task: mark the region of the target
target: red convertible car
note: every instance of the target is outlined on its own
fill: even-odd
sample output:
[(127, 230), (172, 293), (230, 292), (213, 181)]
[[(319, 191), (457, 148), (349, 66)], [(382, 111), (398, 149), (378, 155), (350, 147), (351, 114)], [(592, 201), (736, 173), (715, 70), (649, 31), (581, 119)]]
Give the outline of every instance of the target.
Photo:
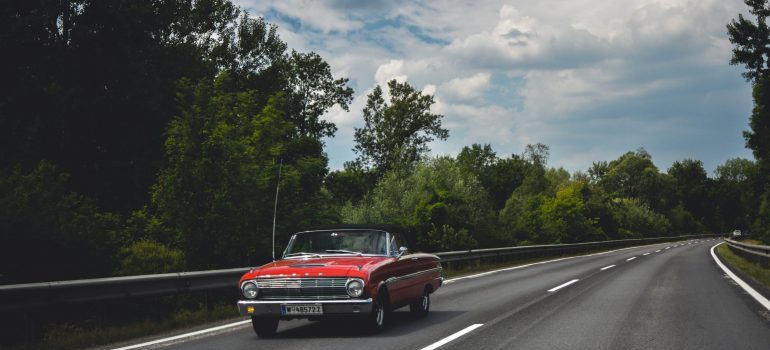
[(254, 330), (260, 338), (275, 335), (279, 321), (297, 318), (318, 319), (334, 316), (358, 316), (364, 318), (373, 331), (383, 330), (391, 311), (406, 306), (417, 316), (426, 316), (430, 306), (430, 295), (442, 285), (441, 265), (438, 257), (430, 254), (410, 252), (404, 245), (404, 236), (395, 230), (372, 227), (347, 227), (300, 232), (292, 236), (281, 259), (254, 269), (244, 275), (239, 282), (242, 299), (237, 302), (240, 314), (251, 316)]

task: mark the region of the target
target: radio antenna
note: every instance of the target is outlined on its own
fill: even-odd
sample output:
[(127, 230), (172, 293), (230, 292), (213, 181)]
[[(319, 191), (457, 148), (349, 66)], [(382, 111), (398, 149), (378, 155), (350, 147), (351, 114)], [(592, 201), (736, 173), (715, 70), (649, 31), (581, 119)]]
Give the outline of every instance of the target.
[(276, 184), (276, 190), (274, 208), (274, 212), (272, 232), (272, 260), (275, 261), (275, 234), (276, 226), (277, 208), (279, 189), (281, 176), (282, 166), (282, 157), (280, 160), (278, 176), (278, 180)]

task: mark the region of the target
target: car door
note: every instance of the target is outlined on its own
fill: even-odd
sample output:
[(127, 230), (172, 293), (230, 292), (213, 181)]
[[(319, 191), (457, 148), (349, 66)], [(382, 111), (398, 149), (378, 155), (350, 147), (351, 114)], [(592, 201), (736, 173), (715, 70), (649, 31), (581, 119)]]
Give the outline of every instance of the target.
[[(391, 305), (395, 307), (403, 306), (420, 297), (424, 287), (426, 275), (422, 271), (426, 269), (426, 262), (430, 263), (420, 254), (414, 254), (407, 251), (392, 262), (387, 268), (387, 276), (385, 280), (389, 293)], [(401, 240), (397, 235), (393, 235), (390, 246), (390, 254), (395, 255), (399, 254), (399, 248), (403, 246)]]

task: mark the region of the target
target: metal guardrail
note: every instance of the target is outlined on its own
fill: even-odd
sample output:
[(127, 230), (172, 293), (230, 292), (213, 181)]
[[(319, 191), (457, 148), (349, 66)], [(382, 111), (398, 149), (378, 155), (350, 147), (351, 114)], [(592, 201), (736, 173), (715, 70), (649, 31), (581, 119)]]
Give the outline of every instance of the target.
[(146, 296), (156, 296), (208, 291), (234, 287), (241, 276), (251, 268), (235, 268), (231, 269), (173, 273), (119, 277), (63, 281), (10, 285), (0, 285), (0, 311), (70, 303), (86, 302)]
[[(0, 311), (20, 309), (67, 303), (74, 303), (137, 297), (171, 295), (187, 293), (212, 291), (235, 287), (239, 278), (251, 268), (235, 268), (229, 269), (120, 277), (65, 281), (9, 285), (0, 285)], [(719, 235), (690, 235), (686, 236), (606, 241), (569, 244), (523, 246), (434, 253), (447, 263), (488, 259), (527, 257), (575, 253), (599, 249), (624, 247), (706, 237), (714, 237)]]
[(448, 262), (463, 261), (501, 257), (522, 256), (520, 257), (534, 256), (539, 253), (549, 253), (549, 255), (575, 253), (599, 249), (625, 247), (637, 245), (660, 243), (688, 239), (716, 237), (720, 235), (685, 235), (687, 236), (666, 237), (604, 241), (569, 244), (541, 245), (521, 246), (502, 248), (495, 248), (460, 251), (433, 253), (440, 257), (442, 262)]
[(743, 255), (754, 259), (754, 260), (763, 261), (765, 265), (770, 264), (770, 246), (755, 245), (743, 243), (741, 242), (729, 239), (725, 239), (725, 241), (731, 248), (736, 250), (743, 254)]

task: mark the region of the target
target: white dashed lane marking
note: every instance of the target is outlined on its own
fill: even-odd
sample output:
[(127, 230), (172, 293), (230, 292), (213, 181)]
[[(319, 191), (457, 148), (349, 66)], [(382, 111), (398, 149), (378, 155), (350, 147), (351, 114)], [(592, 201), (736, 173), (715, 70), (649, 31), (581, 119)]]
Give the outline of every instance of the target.
[(566, 287), (579, 281), (578, 279), (574, 279), (570, 281), (562, 284), (558, 286), (548, 290), (548, 292), (554, 292)]
[(474, 324), (462, 330), (457, 332), (430, 345), (421, 349), (422, 350), (433, 350), (438, 348), (466, 334), (482, 326), (484, 324)]

